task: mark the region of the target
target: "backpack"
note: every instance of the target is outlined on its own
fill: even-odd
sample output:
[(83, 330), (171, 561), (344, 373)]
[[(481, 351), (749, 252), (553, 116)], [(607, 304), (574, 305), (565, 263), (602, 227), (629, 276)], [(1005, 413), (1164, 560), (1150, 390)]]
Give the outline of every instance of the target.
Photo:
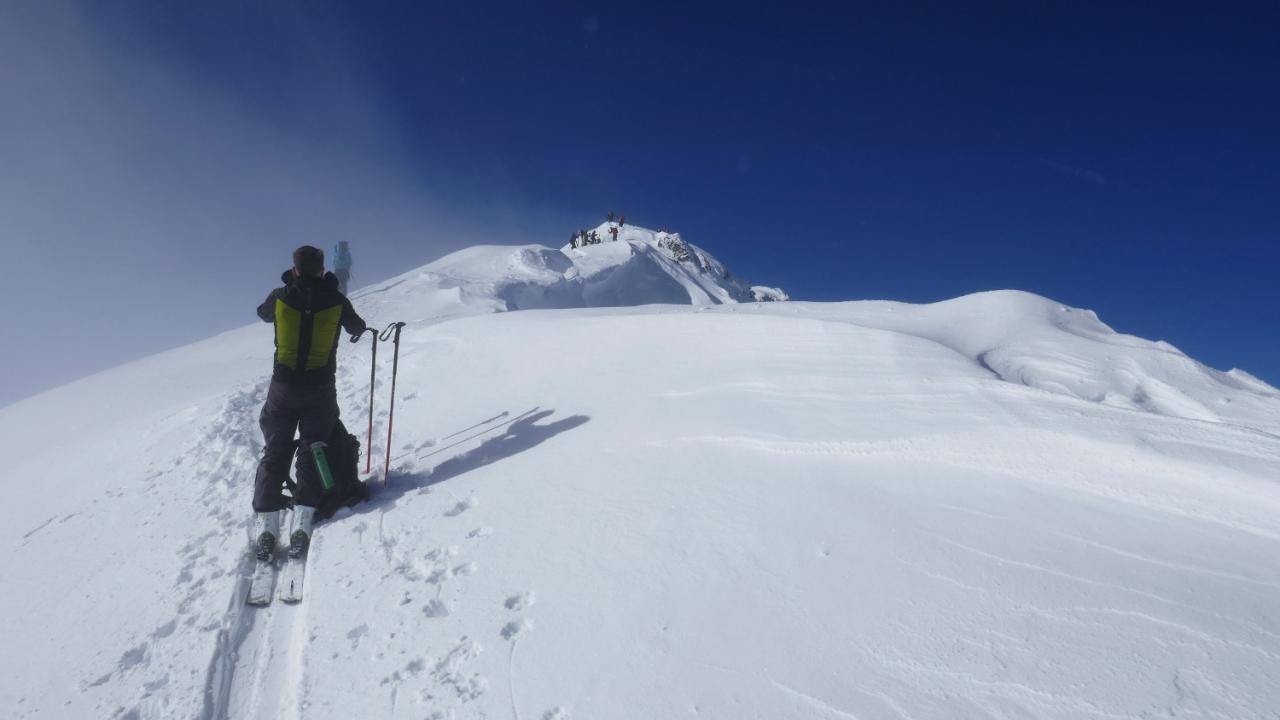
[(333, 481), (333, 486), (322, 493), (314, 516), (317, 521), (329, 518), (341, 508), (355, 505), (367, 499), (369, 495), (367, 485), (359, 479), (358, 468), (361, 444), (356, 436), (349, 433), (341, 421), (337, 419), (330, 437), (326, 443), (325, 458), (329, 466)]

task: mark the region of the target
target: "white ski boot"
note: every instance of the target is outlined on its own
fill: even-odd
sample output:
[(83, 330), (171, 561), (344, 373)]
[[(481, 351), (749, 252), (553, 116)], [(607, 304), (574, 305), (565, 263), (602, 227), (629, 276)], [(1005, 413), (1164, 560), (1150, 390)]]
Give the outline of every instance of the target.
[(270, 561), (274, 553), (279, 535), (280, 514), (277, 510), (270, 512), (260, 512), (255, 514), (254, 531), (256, 556), (261, 561)]
[(308, 550), (313, 527), (313, 521), (316, 508), (305, 506), (295, 506), (293, 511), (294, 517), (293, 531), (290, 537), (289, 556), (294, 559), (303, 556)]

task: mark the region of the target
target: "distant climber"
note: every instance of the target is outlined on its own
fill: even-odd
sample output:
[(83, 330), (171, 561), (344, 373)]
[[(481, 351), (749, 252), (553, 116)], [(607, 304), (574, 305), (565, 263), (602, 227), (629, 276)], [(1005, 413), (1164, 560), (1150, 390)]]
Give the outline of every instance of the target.
[(619, 224), (620, 227), (625, 225), (625, 217), (624, 215), (620, 215), (618, 220)]
[[(296, 489), (293, 494), (294, 530), (290, 537), (290, 555), (302, 554), (309, 544), (314, 516), (322, 497), (322, 482), (311, 449), (312, 443), (329, 440), (339, 416), (335, 384), (336, 354), (341, 328), (352, 335), (363, 334), (367, 325), (339, 289), (336, 275), (324, 271), (324, 251), (312, 246), (302, 246), (293, 252), (293, 267), (281, 275), (283, 286), (272, 291), (256, 311), (261, 320), (274, 324), (275, 349), (273, 375), (259, 420), (264, 437), (263, 455), (257, 470), (253, 503), (255, 514), (254, 538), (257, 555), (264, 562), (272, 557), (280, 532), (280, 511), (288, 505), (282, 491), (288, 479), (290, 460), (296, 451)], [(300, 430), (300, 441), (293, 439)]]
[(598, 235), (597, 231), (594, 230), (590, 232), (590, 237), (592, 244), (599, 244), (601, 241)]
[(571, 233), (570, 240), (570, 245), (571, 249), (576, 249), (578, 246), (578, 233)]
[(607, 218), (607, 221), (611, 223), (614, 221), (615, 217), (615, 213), (613, 211), (609, 211)]
[(612, 241), (616, 242), (618, 238), (618, 234), (619, 230), (618, 226), (615, 225), (610, 227), (608, 231), (612, 236)]
[(348, 293), (348, 285), (351, 275), (352, 260), (347, 241), (339, 241), (334, 251), (334, 258), (333, 262), (334, 272), (338, 282), (338, 291), (344, 295)]

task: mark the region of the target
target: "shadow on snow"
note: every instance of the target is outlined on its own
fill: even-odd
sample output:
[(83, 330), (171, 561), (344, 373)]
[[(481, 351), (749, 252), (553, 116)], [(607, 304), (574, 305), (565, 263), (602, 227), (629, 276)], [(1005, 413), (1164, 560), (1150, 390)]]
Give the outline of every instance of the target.
[[(374, 511), (385, 512), (393, 507), (399, 498), (411, 492), (421, 490), (497, 462), (533, 448), (551, 438), (585, 424), (590, 418), (585, 415), (574, 415), (544, 424), (538, 422), (553, 415), (555, 411), (534, 409), (517, 416), (507, 424), (493, 427), (472, 435), (465, 439), (434, 450), (418, 457), (426, 457), (501, 428), (501, 433), (483, 441), (478, 447), (445, 460), (428, 471), (391, 474), (386, 483), (370, 483), (370, 500), (339, 514), (338, 519), (347, 514), (358, 515)], [(451, 438), (473, 430), (474, 426), (444, 438)], [(491, 420), (508, 416), (504, 413)]]

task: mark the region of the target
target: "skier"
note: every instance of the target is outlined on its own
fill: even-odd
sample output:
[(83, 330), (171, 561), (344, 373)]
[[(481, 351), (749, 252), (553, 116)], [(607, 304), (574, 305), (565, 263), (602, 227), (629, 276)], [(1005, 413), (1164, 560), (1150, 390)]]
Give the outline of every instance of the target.
[(351, 272), (352, 260), (347, 241), (339, 241), (334, 250), (334, 274), (338, 281), (338, 289), (341, 294), (346, 294)]
[[(273, 555), (279, 535), (281, 510), (287, 505), (282, 489), (288, 477), (290, 457), (297, 450), (294, 529), (290, 537), (289, 555), (296, 557), (304, 554), (309, 544), (315, 510), (321, 495), (321, 478), (310, 448), (312, 443), (328, 440), (339, 415), (335, 384), (336, 354), (340, 327), (352, 335), (361, 335), (367, 325), (340, 291), (336, 275), (324, 271), (324, 253), (318, 248), (302, 245), (293, 254), (293, 267), (280, 276), (285, 287), (274, 289), (256, 311), (263, 321), (274, 323), (275, 336), (274, 372), (260, 419), (265, 445), (257, 471), (254, 498), (256, 551), (259, 559), (267, 562)], [(300, 441), (294, 441), (295, 431), (300, 431)]]

